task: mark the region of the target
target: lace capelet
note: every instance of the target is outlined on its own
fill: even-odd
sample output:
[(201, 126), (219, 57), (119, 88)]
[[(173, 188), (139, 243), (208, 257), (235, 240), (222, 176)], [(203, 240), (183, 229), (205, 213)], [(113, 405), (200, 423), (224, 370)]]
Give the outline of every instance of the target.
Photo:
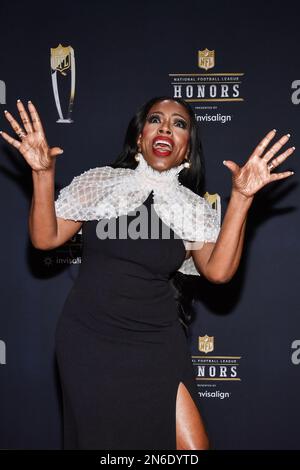
[[(73, 178), (69, 185), (61, 189), (55, 202), (56, 216), (68, 220), (80, 221), (97, 220), (125, 215), (141, 206), (153, 190), (153, 203), (154, 209), (160, 219), (182, 239), (186, 249), (200, 249), (204, 242), (216, 242), (220, 229), (220, 223), (218, 214), (205, 199), (181, 184), (178, 180), (178, 174), (184, 167), (183, 163), (175, 167), (160, 172), (149, 165), (141, 153), (139, 153), (140, 159), (135, 169), (121, 168), (114, 168), (107, 166), (92, 168)], [(178, 271), (191, 275), (200, 275), (195, 266), (192, 256), (183, 262)]]

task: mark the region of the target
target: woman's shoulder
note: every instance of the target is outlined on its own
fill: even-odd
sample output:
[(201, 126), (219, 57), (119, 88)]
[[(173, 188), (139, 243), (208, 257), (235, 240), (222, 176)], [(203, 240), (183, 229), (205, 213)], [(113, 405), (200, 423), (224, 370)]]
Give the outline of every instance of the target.
[(73, 180), (77, 180), (82, 179), (86, 180), (90, 179), (92, 180), (96, 178), (97, 180), (102, 177), (109, 176), (115, 174), (117, 174), (121, 172), (123, 174), (128, 172), (132, 172), (132, 170), (125, 168), (117, 168), (107, 164), (108, 165), (104, 165), (90, 168), (90, 169), (85, 170), (81, 173), (76, 176), (74, 176)]
[(106, 171), (108, 171), (112, 168), (111, 167), (107, 165), (103, 165), (103, 166), (92, 167), (92, 168), (84, 170), (80, 173), (73, 177), (76, 178), (88, 177), (96, 175), (101, 174)]

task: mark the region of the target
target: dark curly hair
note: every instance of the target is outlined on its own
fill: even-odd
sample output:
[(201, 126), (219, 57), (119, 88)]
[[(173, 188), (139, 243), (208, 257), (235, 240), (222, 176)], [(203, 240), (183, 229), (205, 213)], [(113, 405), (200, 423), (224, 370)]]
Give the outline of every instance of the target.
[[(199, 132), (193, 109), (187, 102), (180, 98), (175, 98), (168, 96), (159, 96), (151, 99), (142, 105), (137, 111), (130, 121), (128, 126), (123, 145), (123, 149), (115, 161), (109, 165), (113, 168), (128, 168), (135, 169), (138, 164), (134, 157), (138, 151), (137, 139), (145, 124), (148, 113), (151, 107), (158, 102), (165, 100), (172, 100), (182, 105), (186, 110), (190, 118), (190, 137), (189, 141), (190, 149), (188, 157), (191, 164), (190, 168), (183, 168), (178, 177), (180, 183), (188, 188), (200, 196), (204, 196), (205, 178), (205, 173), (203, 153)], [(184, 328), (186, 335), (188, 334), (188, 326), (191, 321), (194, 312), (193, 307), (194, 302), (192, 284), (190, 277), (196, 276), (187, 276), (177, 270), (174, 275), (170, 278), (171, 285), (174, 291), (174, 296), (177, 303), (179, 318)]]

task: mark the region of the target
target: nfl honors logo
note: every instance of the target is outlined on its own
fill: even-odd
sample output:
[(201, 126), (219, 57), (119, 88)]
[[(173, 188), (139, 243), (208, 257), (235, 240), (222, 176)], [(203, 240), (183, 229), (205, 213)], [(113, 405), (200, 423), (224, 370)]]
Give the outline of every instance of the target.
[[(195, 376), (197, 381), (202, 382), (201, 387), (206, 387), (205, 381), (208, 387), (211, 387), (211, 383), (219, 384), (222, 382), (239, 382), (242, 380), (239, 376), (239, 368), (241, 356), (217, 355), (208, 354), (214, 352), (214, 336), (208, 336), (206, 333), (205, 336), (198, 336), (198, 350), (205, 354), (192, 356), (193, 358), (193, 364), (196, 372)], [(207, 392), (207, 397), (214, 396), (210, 394), (212, 392)], [(205, 392), (201, 395), (205, 397)]]
[(213, 68), (215, 65), (215, 50), (211, 50), (211, 51), (206, 48), (206, 49), (198, 51), (198, 67), (206, 70)]
[(202, 337), (200, 335), (199, 340), (199, 351), (200, 351), (206, 354), (213, 351), (214, 349), (214, 336), (210, 337), (207, 335), (206, 335)]

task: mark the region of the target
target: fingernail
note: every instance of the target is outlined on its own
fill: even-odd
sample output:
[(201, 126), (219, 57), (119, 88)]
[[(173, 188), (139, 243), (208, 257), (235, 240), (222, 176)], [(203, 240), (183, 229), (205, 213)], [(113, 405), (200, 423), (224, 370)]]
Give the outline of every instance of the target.
[(17, 99), (17, 102), (20, 102), (20, 99)]
[(277, 132), (277, 129), (273, 129), (273, 132)]
[(288, 134), (285, 136), (289, 137), (292, 135)]
[(227, 160), (223, 160), (223, 164), (225, 165), (226, 161)]
[(292, 148), (294, 151), (296, 147), (294, 146)]
[(31, 100), (28, 100), (28, 103), (31, 103)]

